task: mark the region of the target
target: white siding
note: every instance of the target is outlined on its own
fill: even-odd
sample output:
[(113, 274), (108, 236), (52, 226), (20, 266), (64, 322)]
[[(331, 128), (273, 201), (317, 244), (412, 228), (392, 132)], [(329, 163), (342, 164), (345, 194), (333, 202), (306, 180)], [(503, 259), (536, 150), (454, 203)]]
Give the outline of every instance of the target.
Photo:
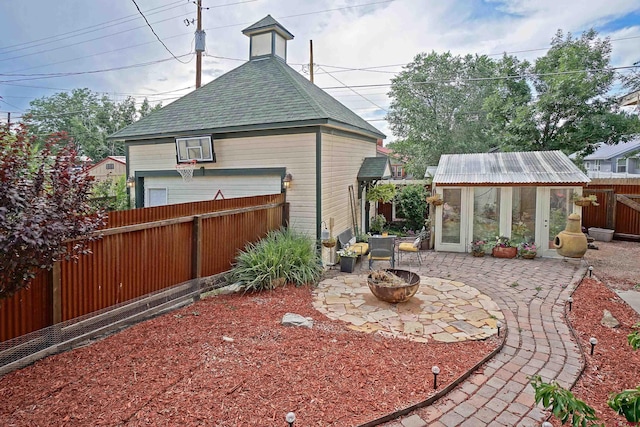
[[(352, 220), (348, 189), (349, 185), (353, 185), (355, 198), (358, 198), (358, 190), (357, 175), (365, 157), (376, 157), (376, 143), (346, 137), (323, 133), (322, 138), (322, 216), (321, 220), (326, 221), (328, 227), (330, 217), (334, 217), (334, 237), (341, 232), (352, 227)], [(358, 227), (362, 232), (362, 226), (360, 212), (361, 201), (356, 201)]]
[(133, 176), (135, 171), (148, 170), (175, 170), (176, 162), (176, 146), (174, 142), (163, 144), (135, 145), (129, 146), (129, 156), (127, 160), (130, 168), (130, 175)]
[[(214, 170), (223, 169), (285, 168), (293, 177), (292, 187), (287, 191), (287, 200), (290, 204), (290, 218), (292, 227), (315, 237), (316, 210), (315, 165), (315, 133), (222, 139), (214, 139), (214, 149), (217, 159), (217, 163), (198, 163), (197, 167)], [(226, 198), (276, 193), (280, 192), (280, 176), (252, 176), (248, 170), (246, 176), (218, 177), (209, 176), (197, 177), (197, 171), (191, 184), (185, 185), (179, 177), (145, 177), (145, 187), (149, 181), (168, 188), (168, 203), (179, 203), (212, 199), (219, 188)], [(161, 170), (174, 171), (176, 163), (176, 143), (170, 142), (165, 144), (133, 145), (129, 147), (129, 163), (131, 176), (137, 171), (152, 170)]]

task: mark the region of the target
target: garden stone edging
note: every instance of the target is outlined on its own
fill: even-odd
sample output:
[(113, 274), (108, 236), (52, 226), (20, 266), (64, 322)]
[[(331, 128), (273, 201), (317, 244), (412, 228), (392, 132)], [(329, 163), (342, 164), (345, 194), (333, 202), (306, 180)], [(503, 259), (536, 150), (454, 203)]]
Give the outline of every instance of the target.
[(472, 367), (466, 372), (461, 375), (447, 386), (425, 400), (412, 405), (363, 424), (358, 425), (357, 427), (373, 427), (385, 422), (391, 421), (401, 416), (406, 415), (417, 409), (430, 405), (446, 395), (465, 380), (470, 377), (472, 373), (478, 369), (484, 364), (490, 360), (500, 352), (504, 346), (509, 332), (507, 325), (504, 325), (504, 333), (502, 336), (502, 340), (498, 346)]

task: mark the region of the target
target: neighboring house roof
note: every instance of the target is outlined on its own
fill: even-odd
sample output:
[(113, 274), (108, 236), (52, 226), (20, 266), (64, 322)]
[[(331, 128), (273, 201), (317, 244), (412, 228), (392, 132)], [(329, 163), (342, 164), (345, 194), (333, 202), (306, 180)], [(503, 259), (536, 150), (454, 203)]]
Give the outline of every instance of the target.
[(309, 81), (277, 57), (269, 57), (250, 61), (212, 81), (208, 84), (186, 95), (172, 103), (111, 135), (111, 139), (140, 139), (145, 137), (172, 136), (179, 134), (188, 134), (283, 128), (319, 124), (329, 124), (376, 138), (385, 138), (384, 134), (325, 92)]
[(364, 159), (357, 176), (358, 181), (364, 182), (391, 178), (391, 171), (388, 158), (384, 157), (368, 157)]
[(126, 165), (126, 156), (108, 156), (103, 159), (97, 163), (91, 166), (89, 169), (90, 170), (94, 169), (105, 163), (109, 161), (113, 161)]
[(386, 147), (377, 145), (376, 148), (377, 153), (382, 154), (387, 156), (391, 156), (393, 155), (393, 151)]
[(625, 106), (640, 105), (640, 90), (638, 90), (625, 95), (621, 98), (620, 99), (620, 106)]
[(591, 154), (583, 158), (583, 160), (606, 160), (617, 157), (640, 150), (640, 137), (631, 141), (619, 143), (615, 145), (611, 145), (599, 143), (598, 148)]
[(591, 181), (567, 156), (560, 151), (534, 151), (532, 152), (509, 152), (442, 155), (433, 180), (433, 184), (551, 184), (584, 183)]

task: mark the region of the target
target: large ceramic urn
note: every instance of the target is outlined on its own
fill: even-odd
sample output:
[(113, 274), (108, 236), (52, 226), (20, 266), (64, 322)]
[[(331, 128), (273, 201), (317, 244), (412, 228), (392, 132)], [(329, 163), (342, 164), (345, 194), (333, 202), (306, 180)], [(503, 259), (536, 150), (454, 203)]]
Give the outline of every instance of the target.
[(554, 244), (558, 254), (564, 257), (573, 258), (582, 258), (587, 250), (587, 239), (585, 234), (581, 230), (581, 217), (577, 214), (570, 214), (567, 220), (567, 224), (565, 230), (560, 232), (555, 238)]

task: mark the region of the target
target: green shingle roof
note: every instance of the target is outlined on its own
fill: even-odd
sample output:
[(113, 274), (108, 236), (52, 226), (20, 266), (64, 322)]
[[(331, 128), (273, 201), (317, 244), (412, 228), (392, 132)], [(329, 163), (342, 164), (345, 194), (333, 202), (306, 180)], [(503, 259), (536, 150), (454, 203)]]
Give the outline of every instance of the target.
[(391, 174), (390, 165), (389, 161), (387, 157), (368, 157), (364, 159), (357, 176), (358, 181), (370, 181), (390, 178)]
[(286, 38), (290, 40), (295, 37), (270, 15), (267, 15), (266, 17), (254, 24), (244, 29), (242, 32), (245, 35), (253, 33), (262, 32), (262, 30), (271, 29), (271, 28), (275, 29), (279, 32)]
[(297, 126), (328, 123), (341, 128), (358, 132), (374, 138), (384, 138), (385, 135), (321, 89), (310, 82), (276, 56), (248, 62), (157, 111), (111, 135), (111, 139), (142, 139), (148, 137), (173, 136), (177, 134), (228, 132), (258, 129), (273, 129)]

